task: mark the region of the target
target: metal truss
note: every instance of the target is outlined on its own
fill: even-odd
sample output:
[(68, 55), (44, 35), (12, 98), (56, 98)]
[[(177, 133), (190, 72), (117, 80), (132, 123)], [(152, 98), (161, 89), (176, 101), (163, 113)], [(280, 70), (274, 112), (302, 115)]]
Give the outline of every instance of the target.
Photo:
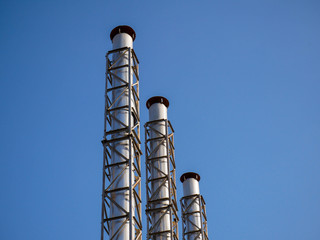
[[(183, 236), (183, 240), (191, 240), (197, 239), (208, 240), (207, 220), (205, 202), (201, 194), (196, 194), (194, 195), (186, 196), (180, 199), (182, 216)], [(194, 229), (192, 230), (187, 230), (189, 225), (189, 229)]]
[[(104, 136), (102, 141), (103, 147), (103, 178), (102, 203), (101, 240), (115, 240), (119, 238), (119, 234), (123, 234), (124, 228), (129, 226), (129, 240), (142, 240), (142, 234), (141, 197), (141, 168), (140, 157), (142, 153), (140, 149), (140, 124), (139, 101), (139, 81), (138, 66), (139, 62), (134, 52), (130, 47), (125, 47), (109, 51), (106, 56), (106, 80), (105, 103), (104, 128)], [(118, 204), (114, 197), (117, 194), (123, 194), (129, 197), (129, 207), (126, 209)], [(116, 182), (123, 177), (127, 185), (119, 187)], [(126, 154), (121, 153), (116, 147), (120, 145), (126, 149)], [(126, 119), (122, 119), (116, 116), (120, 111), (125, 114)], [(117, 162), (112, 161), (112, 158), (118, 158)], [(126, 98), (124, 102), (118, 99)], [(117, 123), (118, 128), (113, 127)], [(118, 74), (121, 70), (123, 75)]]
[[(170, 122), (166, 119), (148, 121), (145, 125), (145, 141), (146, 163), (146, 188), (147, 202), (146, 206), (147, 224), (147, 240), (151, 239), (152, 240), (165, 239), (178, 240), (179, 237), (178, 232), (178, 224), (179, 218), (177, 212), (178, 212), (176, 188), (176, 174), (175, 169), (176, 169), (174, 153), (174, 131)], [(169, 228), (159, 231), (159, 226), (167, 214), (169, 214), (170, 218)], [(167, 168), (166, 173), (160, 170), (155, 163), (160, 160), (166, 160)], [(161, 146), (165, 146), (165, 155), (155, 157), (155, 153)], [(167, 191), (166, 196), (161, 198), (159, 194), (160, 188), (166, 186)], [(162, 133), (156, 129), (159, 126), (165, 126), (165, 133)], [(152, 189), (152, 185), (157, 182), (158, 189)], [(153, 172), (157, 172), (158, 177), (154, 178), (152, 175)], [(157, 215), (157, 221), (154, 221), (154, 216)], [(163, 207), (155, 207), (160, 204)]]

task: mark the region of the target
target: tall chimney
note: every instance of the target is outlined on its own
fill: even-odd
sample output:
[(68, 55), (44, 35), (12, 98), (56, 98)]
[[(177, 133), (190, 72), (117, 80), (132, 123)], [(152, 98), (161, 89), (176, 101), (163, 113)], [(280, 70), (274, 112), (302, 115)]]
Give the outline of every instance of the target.
[(135, 32), (130, 26), (118, 26), (112, 30), (110, 35), (113, 45), (113, 49), (107, 53), (105, 104), (104, 135), (102, 142), (104, 150), (103, 173), (102, 206), (101, 240), (107, 239), (118, 240), (141, 240), (142, 236), (141, 203), (141, 179), (140, 158), (141, 154), (140, 145), (140, 124), (139, 101), (139, 83), (138, 66), (139, 62), (133, 50), (133, 42), (135, 38)]
[(206, 213), (205, 202), (200, 192), (199, 185), (200, 177), (197, 173), (189, 172), (182, 175), (180, 179), (183, 184), (183, 196), (180, 201), (181, 205), (182, 218), (183, 236), (183, 240), (208, 240), (207, 221)]
[(177, 205), (175, 167), (173, 129), (167, 118), (167, 110), (169, 106), (169, 101), (163, 97), (157, 96), (150, 98), (147, 102), (147, 107), (149, 110), (149, 121), (145, 125), (145, 134), (146, 166), (146, 181), (147, 203), (146, 207), (147, 221), (147, 240), (178, 240), (178, 217), (177, 213), (178, 209)]

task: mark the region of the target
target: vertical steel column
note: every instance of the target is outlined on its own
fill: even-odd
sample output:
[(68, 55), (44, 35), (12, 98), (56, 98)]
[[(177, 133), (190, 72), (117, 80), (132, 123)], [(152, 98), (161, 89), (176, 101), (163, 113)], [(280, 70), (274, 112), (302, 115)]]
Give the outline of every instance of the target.
[(147, 202), (146, 206), (147, 224), (147, 240), (178, 240), (178, 211), (176, 189), (175, 165), (174, 150), (174, 131), (171, 124), (167, 118), (167, 109), (169, 105), (168, 100), (163, 97), (152, 97), (147, 102), (147, 107), (149, 110), (149, 121), (145, 125), (145, 140), (146, 162), (146, 192)]
[(102, 142), (104, 150), (103, 171), (101, 240), (142, 240), (141, 200), (141, 168), (140, 157), (142, 153), (140, 149), (140, 120), (139, 97), (139, 81), (138, 66), (139, 62), (132, 47), (135, 36), (134, 30), (128, 26), (119, 26), (112, 30), (110, 37), (113, 42), (113, 49), (107, 53), (105, 105), (104, 136)]
[(207, 220), (206, 213), (205, 202), (203, 198), (200, 194), (199, 185), (200, 177), (197, 173), (189, 172), (182, 175), (180, 179), (183, 184), (183, 189), (184, 197), (182, 197), (180, 201), (181, 207), (182, 217), (183, 239), (186, 240), (208, 240)]

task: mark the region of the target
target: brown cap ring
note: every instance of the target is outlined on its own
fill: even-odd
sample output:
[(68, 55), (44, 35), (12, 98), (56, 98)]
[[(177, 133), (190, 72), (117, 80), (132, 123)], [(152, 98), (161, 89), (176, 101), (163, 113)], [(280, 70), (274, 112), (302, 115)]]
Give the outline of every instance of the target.
[(196, 179), (199, 183), (200, 179), (200, 175), (196, 173), (192, 172), (186, 172), (188, 173), (184, 173), (180, 178), (180, 180), (182, 183), (186, 180), (190, 178), (192, 178)]
[(130, 26), (125, 25), (121, 25), (116, 27), (111, 31), (110, 36), (111, 42), (115, 36), (120, 33), (126, 33), (130, 35), (132, 37), (133, 41), (134, 41), (136, 37), (136, 33), (135, 32)]
[(159, 96), (153, 96), (155, 97), (151, 97), (146, 103), (147, 108), (149, 109), (152, 104), (156, 103), (160, 103), (164, 104), (168, 109), (169, 105), (169, 102), (165, 97)]

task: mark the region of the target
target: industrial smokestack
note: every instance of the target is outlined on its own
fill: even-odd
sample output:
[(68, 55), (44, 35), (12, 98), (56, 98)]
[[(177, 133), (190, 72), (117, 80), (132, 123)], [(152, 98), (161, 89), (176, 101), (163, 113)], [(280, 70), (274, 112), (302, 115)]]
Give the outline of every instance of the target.
[(180, 179), (183, 184), (183, 197), (180, 201), (181, 205), (182, 218), (183, 236), (183, 240), (208, 240), (207, 221), (206, 213), (205, 202), (200, 192), (199, 185), (200, 177), (197, 173), (189, 172), (182, 175)]
[(113, 45), (113, 49), (107, 53), (105, 105), (104, 137), (102, 141), (104, 149), (103, 174), (102, 211), (101, 234), (101, 240), (107, 239), (106, 233), (109, 240), (141, 240), (142, 232), (141, 209), (141, 181), (140, 158), (141, 153), (140, 146), (140, 124), (139, 101), (139, 91), (138, 60), (133, 50), (133, 42), (135, 38), (135, 32), (130, 26), (118, 26), (112, 30), (110, 35)]
[(146, 180), (147, 202), (146, 208), (147, 220), (147, 240), (178, 240), (178, 217), (177, 213), (178, 209), (177, 205), (175, 167), (173, 129), (167, 118), (167, 110), (169, 106), (169, 101), (163, 97), (157, 96), (149, 99), (146, 104), (149, 111), (149, 121), (145, 125), (145, 134), (146, 166)]

